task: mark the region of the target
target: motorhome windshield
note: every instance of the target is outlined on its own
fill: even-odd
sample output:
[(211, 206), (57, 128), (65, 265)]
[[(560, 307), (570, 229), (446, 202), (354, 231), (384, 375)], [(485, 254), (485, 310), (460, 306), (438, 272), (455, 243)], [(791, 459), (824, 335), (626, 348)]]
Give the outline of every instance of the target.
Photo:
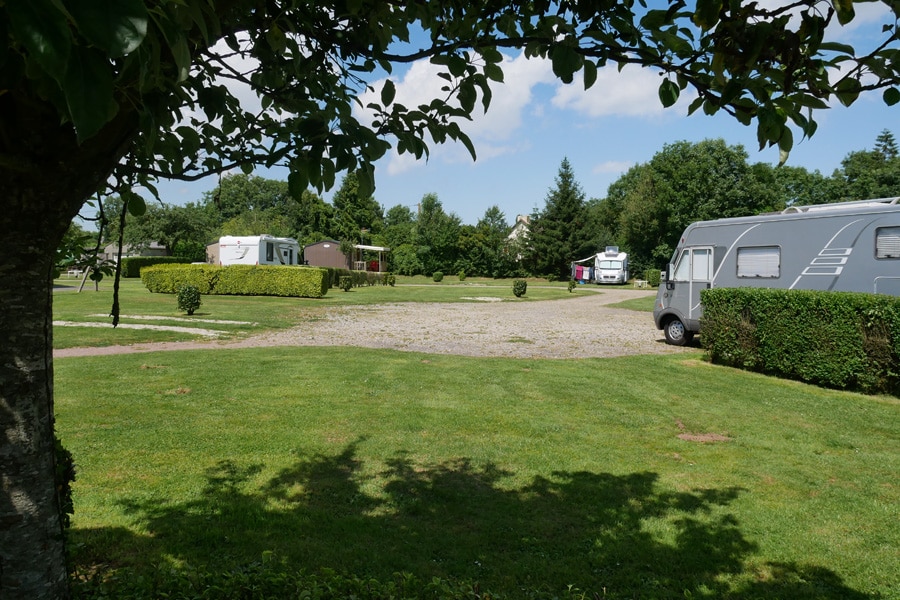
[(623, 262), (618, 260), (603, 260), (599, 262), (598, 267), (599, 269), (620, 270), (623, 268)]

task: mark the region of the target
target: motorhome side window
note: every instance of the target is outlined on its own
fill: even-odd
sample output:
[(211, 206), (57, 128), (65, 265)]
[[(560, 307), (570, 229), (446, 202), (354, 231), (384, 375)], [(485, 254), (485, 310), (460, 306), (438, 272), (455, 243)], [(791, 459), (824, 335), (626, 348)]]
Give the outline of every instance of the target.
[(711, 281), (713, 272), (712, 267), (712, 250), (709, 248), (686, 248), (679, 258), (672, 278), (677, 281)]
[(274, 243), (270, 242), (266, 242), (266, 260), (270, 263), (274, 261)]
[(900, 227), (884, 227), (876, 230), (876, 259), (896, 259), (900, 258)]
[(746, 247), (737, 249), (737, 278), (778, 278), (780, 274), (780, 247), (770, 246), (766, 247)]

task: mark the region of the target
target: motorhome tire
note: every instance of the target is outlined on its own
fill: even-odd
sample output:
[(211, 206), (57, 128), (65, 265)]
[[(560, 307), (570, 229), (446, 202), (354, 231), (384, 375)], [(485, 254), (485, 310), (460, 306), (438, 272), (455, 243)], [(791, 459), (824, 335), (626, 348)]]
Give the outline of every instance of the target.
[(664, 328), (665, 337), (668, 344), (678, 346), (683, 346), (690, 342), (693, 337), (693, 333), (687, 330), (681, 320), (677, 318), (673, 318), (667, 322)]

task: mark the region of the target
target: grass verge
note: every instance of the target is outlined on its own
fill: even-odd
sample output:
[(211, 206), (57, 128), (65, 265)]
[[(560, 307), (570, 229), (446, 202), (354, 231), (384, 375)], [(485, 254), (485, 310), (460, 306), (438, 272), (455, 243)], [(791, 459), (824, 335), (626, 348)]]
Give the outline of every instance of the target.
[(898, 400), (832, 391), (709, 365), (698, 354), (562, 361), (471, 358), (343, 348), (276, 348), (161, 353), (56, 360), (57, 429), (79, 465), (72, 541), (79, 573), (164, 565), (187, 572), (195, 565), (227, 570), (273, 553), (295, 568), (328, 569), (387, 580), (404, 571), (428, 582), (434, 577), (477, 581), (482, 589), (522, 598), (527, 588), (562, 593), (569, 585), (608, 598), (896, 598), (900, 583), (900, 499), (895, 476), (900, 470)]

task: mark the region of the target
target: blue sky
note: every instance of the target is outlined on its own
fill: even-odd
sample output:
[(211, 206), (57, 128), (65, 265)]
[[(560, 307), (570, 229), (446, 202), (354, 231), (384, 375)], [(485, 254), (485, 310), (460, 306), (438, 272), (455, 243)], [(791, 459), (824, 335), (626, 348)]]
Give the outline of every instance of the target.
[[(479, 157), (474, 163), (462, 145), (450, 144), (432, 148), (428, 162), (390, 154), (376, 164), (376, 198), (386, 209), (399, 204), (414, 208), (425, 194), (436, 193), (446, 211), (456, 213), (464, 223), (474, 224), (490, 206), (498, 205), (512, 224), (517, 214), (527, 214), (543, 206), (563, 158), (567, 157), (588, 199), (605, 197), (608, 186), (633, 165), (649, 161), (666, 144), (684, 140), (695, 142), (719, 137), (731, 145), (742, 145), (749, 154), (749, 162), (778, 163), (778, 149), (758, 149), (755, 126), (744, 127), (723, 113), (710, 118), (701, 112), (687, 117), (688, 94), (670, 109), (662, 109), (657, 96), (660, 75), (647, 69), (627, 68), (621, 73), (612, 68), (602, 72), (595, 86), (586, 93), (578, 79), (568, 87), (556, 81), (547, 62), (509, 54), (504, 66), (505, 84), (496, 88), (490, 110), (462, 126), (474, 142)], [(801, 140), (797, 130), (789, 164), (830, 175), (848, 152), (872, 148), (879, 133), (887, 128), (900, 140), (900, 106), (886, 107), (879, 92), (861, 96), (852, 107), (837, 106), (814, 114), (819, 129), (812, 139)], [(424, 61), (391, 75), (397, 88), (396, 101), (409, 106), (433, 97), (444, 82), (436, 77), (433, 67)], [(880, 2), (857, 5), (857, 17), (850, 27), (832, 30), (832, 38), (861, 48), (878, 38), (886, 8)], [(163, 202), (177, 204), (200, 200), (203, 192), (216, 186), (216, 177), (195, 183), (161, 182), (160, 189)], [(273, 178), (286, 178), (286, 171), (276, 170), (257, 174)], [(334, 191), (323, 194), (327, 201)]]

